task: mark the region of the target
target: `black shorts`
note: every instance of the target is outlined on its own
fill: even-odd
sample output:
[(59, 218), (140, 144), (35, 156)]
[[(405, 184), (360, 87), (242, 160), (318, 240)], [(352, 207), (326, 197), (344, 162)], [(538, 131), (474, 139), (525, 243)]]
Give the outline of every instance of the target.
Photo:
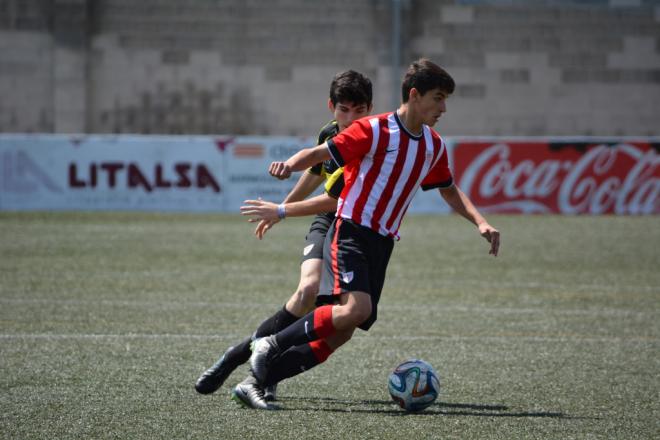
[(384, 283), (387, 267), (393, 248), (394, 242), (392, 238), (381, 235), (366, 227), (358, 225), (350, 220), (338, 218), (332, 225), (327, 235), (324, 247), (324, 261), (320, 289), (317, 299), (317, 305), (337, 303), (341, 294), (354, 291), (360, 291), (368, 293), (371, 297), (372, 313), (370, 317), (358, 327), (367, 331), (377, 319), (377, 307)]
[(301, 260), (301, 264), (310, 259), (323, 259), (323, 247), (327, 233), (335, 217), (335, 212), (331, 212), (316, 215), (305, 238), (305, 243)]

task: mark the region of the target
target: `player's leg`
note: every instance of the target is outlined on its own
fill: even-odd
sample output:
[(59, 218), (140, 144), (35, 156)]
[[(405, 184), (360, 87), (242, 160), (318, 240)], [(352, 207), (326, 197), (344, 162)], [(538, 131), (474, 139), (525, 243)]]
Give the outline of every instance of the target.
[(209, 394), (215, 392), (225, 381), (232, 372), (239, 366), (247, 362), (251, 354), (251, 343), (257, 338), (273, 334), (300, 318), (292, 314), (284, 307), (261, 323), (257, 330), (252, 336), (245, 339), (235, 346), (229, 347), (225, 353), (209, 368), (202, 373), (196, 382), (195, 389), (202, 394)]
[(299, 318), (305, 315), (314, 309), (320, 284), (323, 260), (324, 243), (329, 229), (334, 220), (334, 214), (328, 213), (316, 215), (305, 238), (305, 244), (302, 257), (300, 279), (298, 287), (285, 306), (288, 311)]
[[(332, 222), (332, 215), (323, 214), (315, 217), (307, 235), (302, 258), (299, 285), (284, 307), (263, 321), (252, 336), (229, 348), (212, 366), (202, 373), (195, 385), (196, 390), (202, 394), (209, 394), (215, 392), (235, 369), (246, 362), (251, 356), (251, 344), (254, 339), (274, 334), (283, 329), (313, 309), (320, 283), (323, 253), (323, 245), (328, 229)], [(274, 400), (274, 390), (270, 389), (267, 394), (270, 400)]]
[[(267, 389), (275, 385), (282, 380), (292, 377), (302, 372), (307, 371), (326, 361), (332, 353), (351, 339), (355, 329), (353, 328), (348, 330), (339, 330), (331, 336), (304, 344), (292, 347), (281, 354), (274, 359), (268, 369), (268, 375), (264, 381), (264, 385)], [(349, 296), (341, 294), (340, 303), (346, 304), (349, 300)]]
[(274, 409), (268, 398), (268, 389), (276, 386), (279, 382), (308, 370), (326, 361), (335, 350), (352, 338), (353, 330), (349, 331), (339, 331), (329, 338), (318, 340), (299, 346), (292, 347), (274, 359), (273, 363), (263, 384), (259, 384), (254, 376), (249, 376), (235, 387), (232, 393), (232, 399), (245, 406), (257, 409)]
[[(305, 315), (314, 309), (317, 294), (318, 294), (321, 276), (323, 253), (323, 246), (328, 230), (334, 219), (334, 214), (319, 214), (315, 218), (306, 237), (306, 241), (303, 250), (300, 279), (298, 287), (294, 293), (287, 302), (285, 306), (286, 310), (299, 318)], [(264, 393), (264, 397), (266, 401), (272, 401), (276, 400), (276, 391), (277, 385), (274, 384), (265, 388)], [(275, 333), (283, 328), (279, 328), (271, 333)], [(255, 337), (261, 337), (262, 335), (256, 333)]]
[(265, 379), (268, 366), (272, 358), (294, 346), (302, 345), (320, 339), (325, 339), (340, 331), (351, 331), (370, 317), (375, 306), (371, 301), (370, 290), (370, 261), (365, 253), (368, 248), (370, 235), (366, 235), (353, 224), (337, 219), (328, 233), (324, 247), (324, 264), (320, 297), (330, 297), (330, 302), (340, 303), (323, 305), (275, 335), (255, 341), (250, 362), (253, 375), (261, 382)]
[[(286, 311), (299, 318), (310, 312), (314, 308), (316, 297), (319, 287), (321, 274), (322, 258), (308, 258), (303, 261), (301, 265), (301, 272), (300, 281), (297, 289), (287, 302), (285, 306)], [(266, 401), (272, 401), (276, 400), (276, 392), (277, 385), (274, 384), (265, 388), (264, 393), (264, 397)], [(268, 333), (262, 334), (258, 331), (255, 335), (255, 338), (261, 337), (276, 333), (284, 328), (279, 326), (273, 329)], [(246, 355), (251, 356), (251, 351)]]
[(313, 310), (320, 283), (322, 263), (322, 258), (306, 259), (301, 265), (301, 271), (299, 284), (297, 289), (285, 304), (285, 309), (294, 316), (301, 317)]

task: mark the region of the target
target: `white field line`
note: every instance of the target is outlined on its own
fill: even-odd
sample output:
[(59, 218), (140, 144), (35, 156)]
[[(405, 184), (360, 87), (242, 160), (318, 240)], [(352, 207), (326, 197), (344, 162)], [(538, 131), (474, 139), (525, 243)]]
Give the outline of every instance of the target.
[[(582, 292), (586, 291), (623, 293), (638, 292), (660, 292), (660, 282), (656, 284), (629, 284), (624, 286), (615, 284), (576, 283), (563, 283), (540, 281), (529, 281), (509, 282), (500, 280), (484, 281), (474, 279), (452, 278), (444, 278), (440, 275), (429, 280), (430, 285), (436, 284), (444, 288), (450, 288), (454, 286), (472, 286), (489, 290), (500, 289), (520, 290), (529, 289), (543, 289), (552, 291), (571, 292)], [(129, 276), (142, 275), (152, 277), (173, 277), (171, 272), (150, 271), (132, 272), (128, 273), (124, 271), (106, 271), (101, 270), (93, 272), (89, 271), (85, 272), (62, 271), (52, 274), (52, 278), (59, 280), (63, 278), (72, 279), (91, 274), (98, 276), (109, 275), (112, 279)], [(289, 278), (292, 286), (294, 281), (291, 276), (281, 273), (274, 274), (273, 273), (259, 274), (260, 279), (277, 281)], [(217, 275), (216, 269), (205, 271), (188, 271), (179, 278), (183, 277)], [(242, 272), (242, 268), (237, 266), (233, 276), (252, 280), (255, 275)], [(41, 275), (44, 280), (49, 275)]]
[[(615, 342), (624, 343), (636, 342), (649, 343), (660, 343), (660, 338), (640, 336), (621, 337), (607, 336), (560, 335), (554, 336), (529, 335), (511, 335), (493, 335), (489, 336), (469, 335), (444, 335), (432, 336), (428, 335), (420, 336), (395, 335), (377, 336), (361, 335), (353, 337), (354, 340), (391, 341), (475, 341), (498, 342), (519, 341), (530, 342), (558, 342), (562, 343), (573, 342), (606, 342), (611, 343)], [(80, 334), (72, 333), (68, 334), (32, 333), (8, 334), (9, 333), (0, 334), (0, 339), (9, 340), (36, 340), (40, 339), (51, 340), (69, 340), (73, 339), (104, 340), (112, 339), (123, 340), (148, 339), (211, 340), (240, 339), (246, 335), (214, 335), (190, 334), (150, 334), (138, 333), (116, 334)]]
[[(470, 305), (444, 304), (440, 303), (419, 305), (403, 304), (385, 304), (381, 302), (378, 309), (385, 310), (401, 310), (408, 311), (440, 313), (446, 312), (502, 314), (525, 314), (599, 316), (622, 316), (629, 317), (634, 316), (638, 317), (653, 316), (660, 314), (660, 309), (643, 311), (606, 308), (608, 309), (566, 309), (547, 307), (523, 307), (519, 308), (503, 307), (490, 307)], [(159, 309), (212, 308), (237, 308), (241, 309), (252, 308), (258, 308), (264, 310), (268, 310), (281, 307), (282, 303), (236, 302), (200, 302), (178, 301), (142, 301), (102, 299), (92, 300), (36, 298), (0, 298), (0, 303), (13, 304), (35, 304), (71, 306), (94, 306), (133, 307), (145, 307), (152, 310)]]
[(489, 289), (505, 288), (510, 289), (542, 289), (568, 291), (591, 291), (624, 292), (647, 291), (655, 292), (660, 291), (660, 285), (631, 285), (621, 286), (610, 284), (583, 284), (579, 283), (569, 284), (546, 282), (512, 282), (500, 281), (486, 282), (478, 280), (462, 279), (444, 279), (440, 276), (437, 281), (444, 286), (453, 286), (451, 285), (460, 286), (465, 285), (483, 287)]

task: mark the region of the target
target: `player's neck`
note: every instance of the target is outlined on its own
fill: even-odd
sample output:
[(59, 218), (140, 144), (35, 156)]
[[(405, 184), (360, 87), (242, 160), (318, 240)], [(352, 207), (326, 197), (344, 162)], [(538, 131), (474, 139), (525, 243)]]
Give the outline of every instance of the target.
[(401, 123), (407, 131), (415, 136), (420, 136), (423, 131), (423, 124), (421, 118), (417, 117), (410, 110), (407, 104), (402, 104), (397, 111), (398, 116)]

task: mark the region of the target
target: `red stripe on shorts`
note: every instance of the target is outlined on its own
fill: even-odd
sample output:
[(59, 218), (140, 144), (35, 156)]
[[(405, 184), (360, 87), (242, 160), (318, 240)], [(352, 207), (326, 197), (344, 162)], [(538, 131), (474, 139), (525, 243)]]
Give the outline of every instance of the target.
[(336, 217), (334, 236), (332, 240), (331, 249), (331, 261), (334, 279), (334, 283), (333, 294), (340, 294), (341, 290), (339, 282), (340, 282), (340, 278), (338, 266), (338, 248), (337, 243), (338, 239), (339, 231), (342, 221), (341, 217)]

